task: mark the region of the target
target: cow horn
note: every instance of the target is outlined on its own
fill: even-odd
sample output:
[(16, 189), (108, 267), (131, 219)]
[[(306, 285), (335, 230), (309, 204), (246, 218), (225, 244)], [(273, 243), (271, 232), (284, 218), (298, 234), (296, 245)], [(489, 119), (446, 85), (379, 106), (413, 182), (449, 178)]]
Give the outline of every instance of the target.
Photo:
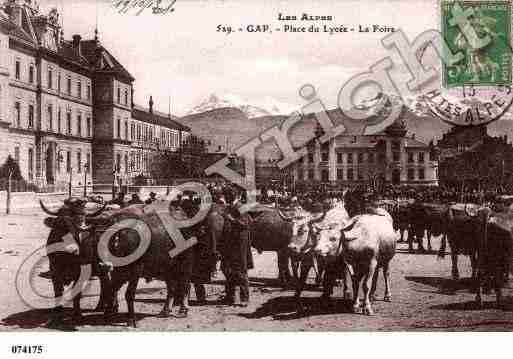
[(41, 199), (39, 202), (41, 207), (44, 212), (52, 216), (57, 216), (59, 215), (58, 211), (53, 212), (46, 207), (43, 203)]
[(86, 217), (90, 218), (91, 217), (95, 217), (101, 214), (105, 210), (107, 206), (107, 202), (104, 202), (103, 206), (95, 212), (86, 214)]
[(277, 212), (278, 214), (283, 220), (288, 221), (292, 221), (293, 217), (286, 216), (280, 209), (277, 209)]

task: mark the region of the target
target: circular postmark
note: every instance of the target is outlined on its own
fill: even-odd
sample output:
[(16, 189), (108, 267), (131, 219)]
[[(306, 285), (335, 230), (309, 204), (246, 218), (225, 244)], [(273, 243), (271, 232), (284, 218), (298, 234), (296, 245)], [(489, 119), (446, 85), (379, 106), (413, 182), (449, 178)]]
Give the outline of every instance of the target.
[(449, 89), (436, 89), (426, 93), (423, 96), (432, 115), (439, 119), (452, 125), (463, 126), (471, 126), (487, 124), (499, 119), (507, 113), (513, 102), (513, 86), (504, 85), (479, 87), (472, 85)]

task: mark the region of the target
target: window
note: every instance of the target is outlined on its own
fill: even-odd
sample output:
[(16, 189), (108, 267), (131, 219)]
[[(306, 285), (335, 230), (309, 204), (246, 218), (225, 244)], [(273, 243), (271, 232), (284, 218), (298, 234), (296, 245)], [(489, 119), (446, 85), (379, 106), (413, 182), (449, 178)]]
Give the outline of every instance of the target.
[(304, 173), (302, 169), (299, 169), (298, 172), (298, 180), (303, 180), (304, 178)]
[(57, 85), (59, 93), (61, 90), (61, 74), (59, 71), (58, 76), (58, 81)]
[(21, 67), (20, 60), (16, 60), (15, 65), (15, 76), (16, 80), (20, 80), (21, 74), (20, 75), (21, 70)]
[(321, 181), (324, 182), (328, 182), (329, 180), (329, 171), (327, 170), (322, 170), (321, 173)]
[(69, 151), (67, 151), (66, 156), (66, 172), (69, 173), (71, 172), (71, 152)]
[(363, 175), (362, 171), (357, 171), (357, 176), (358, 180), (363, 180)]
[(412, 163), (414, 162), (414, 158), (413, 153), (408, 153), (408, 163)]
[(70, 95), (71, 95), (71, 79), (69, 76), (67, 79), (67, 94)]
[(20, 161), (20, 148), (19, 146), (15, 146), (14, 149), (14, 158), (15, 162), (19, 165)]
[(313, 153), (309, 153), (308, 156), (308, 161), (309, 163), (313, 163), (314, 161), (314, 157)]
[(418, 176), (419, 180), (424, 180), (425, 178), (425, 169), (423, 168), (419, 168), (418, 172)]
[(369, 153), (368, 156), (368, 162), (370, 163), (374, 163), (374, 153)]
[(125, 90), (124, 95), (125, 96), (124, 103), (126, 105), (128, 105), (128, 90)]
[(429, 160), (432, 161), (436, 161), (436, 154), (434, 150), (432, 148), (431, 151), (429, 153)]
[(86, 133), (87, 137), (91, 137), (91, 118), (89, 117), (87, 117), (86, 122), (86, 127), (87, 131)]
[(398, 152), (394, 151), (393, 153), (392, 151), (393, 161), (395, 162), (399, 162), (400, 160), (400, 152)]
[(121, 102), (121, 90), (119, 86), (117, 89), (117, 103), (120, 104)]
[(314, 178), (314, 171), (315, 170), (312, 169), (308, 170), (308, 179), (309, 179), (313, 180)]
[(347, 156), (347, 163), (353, 163), (353, 153), (348, 153)]
[(77, 117), (77, 135), (80, 136), (82, 135), (82, 119), (81, 114), (78, 114)]
[(124, 128), (125, 126), (125, 140), (128, 140), (129, 138), (129, 134), (128, 121), (125, 121)]
[(121, 155), (122, 154), (118, 153), (116, 155), (116, 172), (118, 172), (119, 173), (121, 169)]
[(328, 152), (324, 152), (321, 154), (321, 158), (323, 162), (327, 162), (329, 159), (329, 154)]
[(47, 81), (48, 79), (48, 83), (47, 85), (48, 89), (52, 89), (53, 81), (53, 71), (50, 67), (48, 70), (48, 76)]
[(124, 159), (124, 163), (125, 167), (124, 169), (125, 173), (128, 173), (129, 163), (128, 153), (125, 153)]
[(392, 151), (400, 151), (400, 142), (396, 141), (393, 141), (392, 144)]
[(53, 131), (53, 110), (51, 105), (49, 105), (47, 109), (47, 113), (48, 129), (49, 131)]
[(34, 149), (30, 148), (28, 150), (28, 174), (29, 180), (33, 180), (34, 175), (33, 172), (34, 154), (33, 150)]
[(67, 134), (71, 134), (71, 112), (67, 112), (66, 116), (66, 120)]
[(57, 127), (57, 132), (60, 133), (61, 133), (61, 110), (59, 107), (58, 111), (58, 115), (57, 122), (58, 120)]
[(412, 168), (408, 168), (407, 174), (408, 180), (414, 180), (415, 178), (414, 173), (414, 169)]
[(91, 85), (89, 84), (87, 84), (86, 92), (86, 96), (87, 100), (90, 100), (91, 98)]
[(361, 153), (358, 153), (357, 158), (358, 163), (362, 163), (363, 161), (363, 153), (359, 152)]
[(121, 121), (118, 117), (117, 122), (117, 126), (116, 131), (117, 129), (116, 135), (117, 133), (116, 137), (118, 138), (121, 138)]
[(87, 163), (86, 161), (87, 166), (86, 171), (87, 169), (87, 173), (91, 173), (92, 162), (91, 161), (91, 153), (87, 153)]
[(300, 158), (299, 158), (298, 162), (299, 164), (303, 164), (304, 160), (304, 158), (302, 157)]
[(82, 97), (82, 84), (80, 80), (78, 80), (77, 85), (77, 97), (81, 99)]
[(77, 152), (77, 172), (80, 173), (81, 173), (82, 162), (81, 159), (81, 152)]
[(29, 128), (33, 128), (34, 126), (34, 106), (31, 104), (29, 104), (28, 109), (28, 126)]
[(137, 140), (140, 141), (141, 139), (141, 126), (139, 123), (137, 126)]
[(343, 180), (343, 169), (339, 168), (338, 168), (336, 172), (337, 180)]
[(341, 153), (337, 153), (337, 163), (343, 163), (343, 154)]
[(349, 168), (347, 171), (347, 180), (349, 181), (353, 181), (354, 179), (354, 173), (353, 168)]
[(418, 155), (418, 162), (420, 163), (424, 163), (424, 152), (419, 152)]
[(29, 83), (33, 84), (34, 82), (34, 66), (31, 64), (29, 67)]
[(16, 127), (21, 127), (21, 115), (20, 106), (20, 102), (15, 102), (14, 107), (14, 108), (15, 113), (14, 114), (16, 122)]

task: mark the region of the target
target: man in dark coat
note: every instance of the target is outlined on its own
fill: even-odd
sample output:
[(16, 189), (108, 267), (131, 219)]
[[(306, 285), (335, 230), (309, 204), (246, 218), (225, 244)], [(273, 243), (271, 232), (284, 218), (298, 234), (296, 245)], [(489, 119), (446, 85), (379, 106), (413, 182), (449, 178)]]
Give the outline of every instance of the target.
[[(248, 305), (249, 301), (249, 287), (248, 270), (253, 268), (253, 260), (251, 251), (250, 228), (252, 220), (250, 215), (247, 213), (242, 214), (239, 209), (242, 204), (240, 202), (240, 195), (233, 189), (227, 188), (224, 192), (225, 199), (227, 200), (228, 206), (225, 214), (226, 218), (225, 227), (225, 240), (222, 250), (226, 279), (226, 303), (244, 307)], [(240, 295), (236, 295), (237, 290)]]

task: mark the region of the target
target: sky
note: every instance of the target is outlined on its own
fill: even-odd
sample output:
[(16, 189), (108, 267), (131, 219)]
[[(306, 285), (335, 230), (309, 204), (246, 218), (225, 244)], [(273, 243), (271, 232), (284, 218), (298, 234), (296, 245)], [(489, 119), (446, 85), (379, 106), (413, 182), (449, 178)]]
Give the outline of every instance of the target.
[[(219, 25), (237, 28), (253, 24), (269, 24), (273, 28), (284, 23), (278, 20), (278, 14), (299, 16), (303, 13), (334, 16), (334, 22), (295, 22), (298, 26), (321, 25), (335, 26), (340, 24), (352, 26), (377, 24), (402, 29), (411, 39), (423, 31), (437, 27), (438, 17), (437, 1), (411, 0), (334, 1), (330, 0), (307, 1), (299, 0), (280, 1), (258, 0), (177, 0), (174, 13), (155, 16), (150, 9), (137, 16), (134, 11), (127, 14), (119, 14), (113, 6), (113, 0), (39, 0), (43, 13), (52, 7), (57, 7), (61, 14), (66, 38), (70, 39), (73, 34), (81, 34), (83, 38), (93, 38), (96, 21), (99, 29), (101, 42), (127, 69), (136, 79), (134, 86), (136, 103), (146, 105), (151, 94), (157, 109), (167, 113), (171, 101), (171, 113), (178, 115), (185, 114), (213, 93), (219, 95), (232, 94), (240, 97), (255, 105), (269, 100), (292, 105), (300, 105), (306, 103), (297, 93), (303, 84), (312, 84), (328, 108), (336, 108), (338, 91), (350, 77), (367, 70), (369, 66), (386, 56), (391, 56), (401, 63), (393, 50), (387, 50), (379, 43), (384, 33), (351, 33), (330, 35), (326, 33), (284, 33), (275, 31), (271, 34), (239, 32), (228, 34), (216, 31)], [(171, 0), (162, 0), (163, 7)]]

